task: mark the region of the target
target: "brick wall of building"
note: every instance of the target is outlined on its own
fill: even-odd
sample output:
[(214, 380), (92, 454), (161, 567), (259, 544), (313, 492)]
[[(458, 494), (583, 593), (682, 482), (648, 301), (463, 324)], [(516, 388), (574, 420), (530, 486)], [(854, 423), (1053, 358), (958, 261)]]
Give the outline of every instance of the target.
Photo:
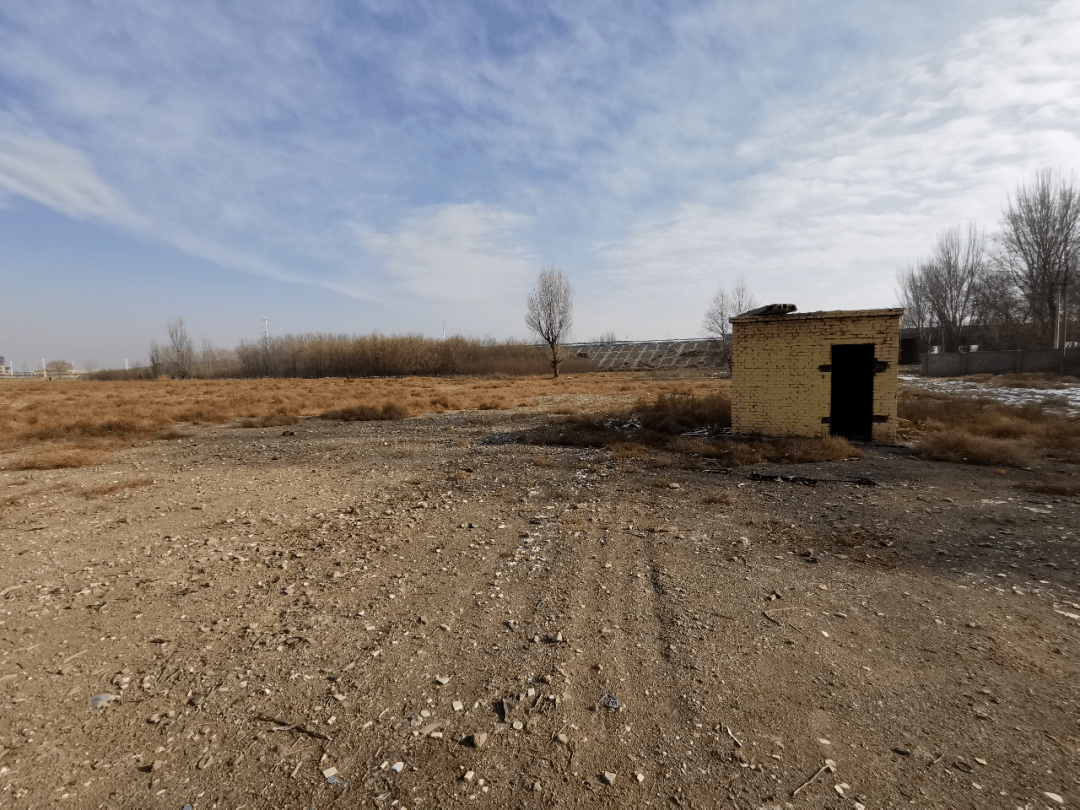
[(827, 436), (831, 402), (831, 373), (818, 367), (831, 364), (833, 344), (874, 344), (875, 361), (887, 363), (887, 367), (874, 377), (873, 412), (875, 419), (872, 429), (874, 440), (893, 442), (896, 437), (897, 370), (902, 309), (802, 313), (774, 316), (733, 318), (733, 365), (732, 388), (733, 428), (736, 433), (814, 437)]

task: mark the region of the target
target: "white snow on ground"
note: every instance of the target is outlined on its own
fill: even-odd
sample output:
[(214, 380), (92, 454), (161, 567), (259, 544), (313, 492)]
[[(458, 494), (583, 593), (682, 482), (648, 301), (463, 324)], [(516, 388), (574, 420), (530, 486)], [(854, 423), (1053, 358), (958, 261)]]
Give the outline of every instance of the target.
[(992, 397), (1013, 405), (1022, 405), (1030, 403), (1044, 403), (1059, 408), (1069, 413), (1080, 413), (1080, 384), (1068, 387), (1049, 389), (1000, 387), (961, 378), (927, 378), (909, 375), (900, 375), (901, 381), (910, 385), (937, 392), (958, 396), (969, 396)]

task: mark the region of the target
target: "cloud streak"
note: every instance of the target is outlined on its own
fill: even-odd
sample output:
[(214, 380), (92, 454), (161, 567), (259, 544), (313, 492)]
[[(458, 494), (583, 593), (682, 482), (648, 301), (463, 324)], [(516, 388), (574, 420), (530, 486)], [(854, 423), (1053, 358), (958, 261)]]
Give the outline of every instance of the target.
[(990, 20), (960, 38), (941, 54), (893, 63), (890, 79), (868, 84), (859, 77), (840, 80), (823, 92), (823, 101), (782, 111), (738, 147), (747, 161), (772, 161), (772, 167), (735, 183), (737, 204), (687, 203), (666, 217), (639, 226), (629, 238), (605, 244), (599, 250), (608, 278), (632, 279), (649, 288), (663, 287), (673, 265), (681, 267), (679, 295), (744, 273), (756, 287), (779, 299), (800, 293), (800, 304), (811, 308), (890, 304), (895, 266), (926, 251), (937, 230), (967, 219), (994, 225), (1006, 194), (1040, 165), (1073, 166), (1080, 154), (1080, 55), (1073, 43), (1080, 40), (1080, 11), (1074, 3), (1062, 3), (1042, 15)]
[(385, 328), (410, 329), (409, 311), (469, 310), (468, 332), (517, 331), (518, 317), (500, 320), (489, 313), (519, 308), (539, 266), (554, 263), (568, 272), (578, 288), (581, 330), (650, 336), (695, 333), (708, 294), (744, 274), (762, 297), (794, 298), (804, 307), (891, 304), (894, 267), (926, 250), (938, 228), (972, 218), (991, 225), (1007, 192), (1039, 165), (1073, 168), (1080, 156), (1080, 6), (1076, 3), (977, 2), (866, 5), (854, 2), (689, 3), (629, 8), (618, 2), (487, 0), (467, 2), (289, 0), (247, 7), (197, 0), (183, 6), (116, 0), (7, 5), (0, 14), (0, 183), (10, 207), (23, 198), (74, 218), (103, 222), (243, 273), (356, 298), (385, 313)]
[(95, 219), (135, 228), (138, 220), (125, 203), (121, 194), (99, 177), (89, 159), (78, 151), (54, 142), (45, 137), (0, 131), (0, 192), (25, 198), (77, 219)]

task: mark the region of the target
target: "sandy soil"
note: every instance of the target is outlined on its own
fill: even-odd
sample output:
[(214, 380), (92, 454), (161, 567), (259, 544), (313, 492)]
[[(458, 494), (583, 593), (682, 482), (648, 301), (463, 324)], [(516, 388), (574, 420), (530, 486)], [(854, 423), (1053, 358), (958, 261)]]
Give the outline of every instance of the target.
[(190, 808), (544, 806), (1055, 808), (1080, 804), (1080, 586), (1077, 563), (1080, 502), (1016, 488), (1024, 482), (1076, 480), (1069, 466), (1003, 471), (919, 461), (900, 448), (869, 445), (860, 461), (721, 470), (700, 459), (617, 460), (605, 451), (531, 446), (516, 441), (544, 416), (519, 411), (438, 415), (391, 423), (304, 422), (291, 429), (192, 428), (187, 438), (131, 450), (101, 468), (2, 475), (0, 497), (0, 805), (10, 807)]

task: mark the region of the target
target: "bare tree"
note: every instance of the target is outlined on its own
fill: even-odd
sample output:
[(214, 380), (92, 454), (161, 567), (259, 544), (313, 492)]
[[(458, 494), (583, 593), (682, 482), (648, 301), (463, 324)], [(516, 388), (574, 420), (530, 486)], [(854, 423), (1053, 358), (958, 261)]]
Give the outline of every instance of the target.
[(744, 278), (740, 277), (731, 290), (720, 289), (713, 297), (703, 319), (703, 328), (707, 334), (722, 341), (721, 348), (721, 362), (731, 369), (731, 330), (730, 319), (758, 307), (758, 302), (750, 292)]
[(1037, 339), (1044, 345), (1050, 345), (1054, 339), (1055, 326), (1059, 317), (1059, 296), (1065, 296), (1068, 287), (1074, 287), (1080, 261), (1080, 192), (1073, 178), (1066, 181), (1049, 168), (1037, 171), (1031, 182), (1017, 187), (1015, 200), (1010, 199), (1003, 216), (996, 260), (1000, 267), (1007, 272), (1025, 300)]
[(975, 314), (976, 288), (985, 270), (985, 238), (974, 223), (970, 223), (964, 235), (959, 227), (948, 228), (939, 233), (932, 259), (919, 265), (920, 283), (929, 309), (940, 332), (942, 350), (948, 352), (957, 351), (963, 343), (964, 328), (970, 324)]
[(572, 303), (572, 289), (569, 282), (560, 271), (553, 268), (542, 268), (536, 285), (528, 296), (525, 323), (529, 330), (539, 337), (548, 347), (548, 358), (555, 378), (559, 377), (559, 366), (567, 354), (564, 344), (569, 335), (573, 320)]
[(74, 368), (73, 364), (67, 361), (61, 360), (55, 360), (47, 363), (45, 367), (45, 375), (46, 379), (58, 379), (72, 372)]
[(187, 332), (181, 317), (167, 324), (167, 331), (170, 342), (169, 353), (169, 375), (176, 379), (185, 379), (192, 376), (194, 364), (194, 352), (193, 343)]
[(165, 351), (156, 341), (152, 340), (150, 346), (148, 357), (148, 364), (150, 368), (151, 376), (155, 379), (162, 376), (166, 373), (166, 362)]
[(1025, 301), (1009, 275), (994, 262), (987, 261), (975, 285), (972, 323), (978, 327), (978, 342), (981, 350), (997, 351), (1034, 348), (1029, 324), (1026, 317), (1027, 307)]
[(897, 271), (897, 280), (899, 285), (898, 298), (904, 310), (904, 326), (917, 330), (917, 339), (918, 351), (920, 355), (928, 351), (930, 343), (928, 331), (931, 324), (931, 314), (922, 274), (922, 266), (910, 264)]

